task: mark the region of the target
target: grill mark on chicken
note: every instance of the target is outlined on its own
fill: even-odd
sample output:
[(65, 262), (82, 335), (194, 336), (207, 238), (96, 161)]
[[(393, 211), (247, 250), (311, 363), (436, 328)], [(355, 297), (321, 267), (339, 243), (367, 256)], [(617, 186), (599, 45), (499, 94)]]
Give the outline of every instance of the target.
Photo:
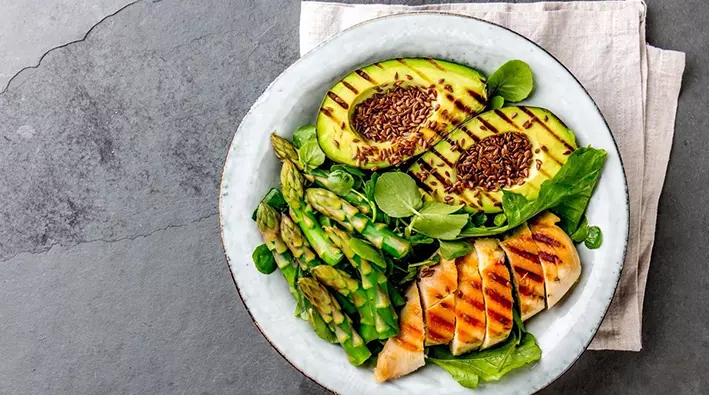
[(538, 233), (533, 233), (532, 236), (533, 240), (553, 247), (561, 247), (562, 245), (559, 241), (550, 236), (546, 235), (547, 234), (536, 232)]
[(511, 309), (512, 307), (512, 301), (508, 299), (504, 296), (499, 293), (495, 290), (490, 288), (485, 289), (485, 293), (489, 298), (489, 299), (494, 301), (504, 308), (507, 309)]
[(540, 263), (538, 255), (528, 251), (527, 250), (523, 250), (512, 245), (507, 245), (506, 248), (511, 252), (531, 262), (538, 264)]

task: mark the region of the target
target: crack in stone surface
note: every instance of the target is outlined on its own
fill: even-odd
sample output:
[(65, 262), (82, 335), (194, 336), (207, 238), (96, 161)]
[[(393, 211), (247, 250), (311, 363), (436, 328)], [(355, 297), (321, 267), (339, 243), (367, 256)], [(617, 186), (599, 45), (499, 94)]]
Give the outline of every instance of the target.
[(172, 229), (186, 227), (204, 221), (208, 220), (218, 215), (218, 213), (214, 213), (180, 224), (172, 224), (144, 233), (113, 239), (105, 239), (101, 238), (85, 240), (74, 244), (68, 244), (66, 245), (60, 242), (56, 242), (48, 245), (43, 249), (37, 250), (19, 251), (8, 257), (0, 260), (0, 264), (9, 261), (22, 254), (26, 254), (35, 255), (47, 253), (55, 247), (65, 247), (70, 248), (89, 243), (99, 243), (97, 242), (108, 244), (126, 241), (133, 241), (139, 238), (146, 238), (158, 233)]
[(107, 20), (115, 16), (124, 10), (142, 1), (143, 0), (137, 0), (123, 6), (116, 11), (104, 17), (95, 24), (90, 27), (82, 38), (75, 40), (66, 43), (52, 48), (43, 53), (38, 60), (37, 64), (23, 67), (9, 79), (5, 87), (0, 91), (0, 95), (6, 94), (15, 78), (25, 71), (31, 69), (36, 69), (40, 67), (43, 60), (47, 55), (56, 50), (60, 49), (85, 41), (93, 30)]

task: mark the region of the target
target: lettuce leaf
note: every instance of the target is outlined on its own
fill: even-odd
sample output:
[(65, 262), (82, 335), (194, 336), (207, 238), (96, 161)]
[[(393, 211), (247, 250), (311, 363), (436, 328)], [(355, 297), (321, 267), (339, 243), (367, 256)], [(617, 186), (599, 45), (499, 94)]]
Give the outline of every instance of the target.
[(535, 200), (528, 200), (523, 195), (503, 190), (503, 210), (508, 220), (506, 225), (491, 227), (479, 227), (470, 223), (463, 229), (458, 238), (494, 235), (503, 233), (518, 226), (543, 211), (550, 209), (561, 218), (561, 227), (571, 234), (578, 228), (601, 173), (607, 156), (606, 151), (589, 147), (581, 147), (569, 156), (567, 161), (553, 178), (542, 183), (538, 196)]
[(535, 338), (530, 333), (523, 333), (520, 341), (517, 334), (515, 330), (505, 343), (496, 348), (479, 352), (475, 352), (457, 357), (452, 355), (446, 347), (437, 347), (431, 348), (427, 360), (443, 368), (465, 388), (476, 388), (480, 381), (498, 381), (506, 374), (513, 370), (537, 361), (541, 358), (541, 350), (537, 344)]

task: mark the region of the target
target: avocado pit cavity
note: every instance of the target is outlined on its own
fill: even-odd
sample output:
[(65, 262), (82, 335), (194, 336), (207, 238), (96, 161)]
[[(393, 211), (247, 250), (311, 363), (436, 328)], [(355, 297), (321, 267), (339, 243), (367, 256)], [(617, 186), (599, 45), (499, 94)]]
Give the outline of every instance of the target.
[(457, 180), (454, 186), (456, 190), (469, 189), (479, 187), (488, 191), (496, 191), (501, 189), (523, 184), (528, 176), (532, 165), (532, 144), (525, 134), (514, 132), (509, 132), (489, 136), (472, 146), (461, 155), (456, 166)]
[(376, 93), (360, 103), (355, 107), (352, 122), (355, 130), (365, 138), (378, 142), (393, 141), (416, 132), (420, 125), (429, 118), (433, 110), (433, 103), (438, 95), (434, 88), (424, 88), (415, 85), (407, 86), (402, 86), (399, 80), (393, 87), (380, 93)]

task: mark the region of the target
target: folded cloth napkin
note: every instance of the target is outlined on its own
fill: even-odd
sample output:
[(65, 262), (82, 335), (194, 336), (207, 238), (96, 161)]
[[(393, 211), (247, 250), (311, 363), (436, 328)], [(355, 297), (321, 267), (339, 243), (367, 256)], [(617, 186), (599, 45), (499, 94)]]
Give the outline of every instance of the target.
[(619, 287), (609, 310), (590, 348), (637, 351), (641, 349), (642, 306), (654, 239), (658, 203), (667, 167), (674, 130), (676, 110), (685, 58), (683, 53), (658, 49), (645, 43), (646, 4), (639, 0), (622, 1), (549, 2), (526, 4), (447, 4), (420, 6), (386, 5), (356, 5), (303, 1), (301, 9), (300, 34), (300, 50), (303, 55), (322, 41), (355, 24), (384, 15), (411, 12), (441, 11), (477, 17), (505, 26), (531, 39), (546, 49), (569, 68), (587, 89), (602, 111), (619, 146), (628, 182), (630, 205), (629, 245)]

